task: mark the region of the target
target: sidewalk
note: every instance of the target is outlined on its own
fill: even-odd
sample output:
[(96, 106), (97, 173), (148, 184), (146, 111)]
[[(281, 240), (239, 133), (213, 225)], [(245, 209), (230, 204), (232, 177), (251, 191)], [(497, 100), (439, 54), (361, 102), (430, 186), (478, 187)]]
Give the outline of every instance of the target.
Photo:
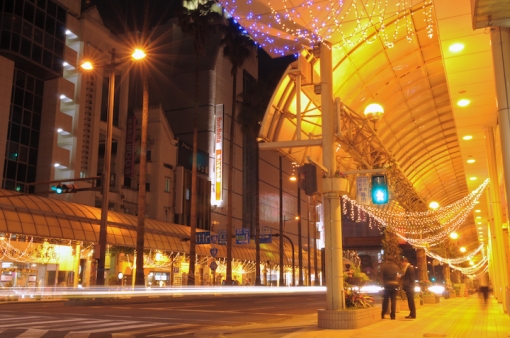
[(446, 299), (442, 298), (439, 304), (428, 304), (420, 306), (417, 311), (417, 319), (404, 319), (408, 315), (407, 311), (397, 313), (397, 320), (386, 319), (366, 327), (353, 330), (332, 330), (320, 329), (316, 326), (305, 328), (285, 336), (285, 338), (372, 338), (380, 337), (389, 338), (443, 337), (474, 338), (491, 338), (510, 337), (510, 316), (503, 312), (503, 306), (496, 301), (491, 294), (487, 307), (481, 304), (477, 294), (467, 297)]

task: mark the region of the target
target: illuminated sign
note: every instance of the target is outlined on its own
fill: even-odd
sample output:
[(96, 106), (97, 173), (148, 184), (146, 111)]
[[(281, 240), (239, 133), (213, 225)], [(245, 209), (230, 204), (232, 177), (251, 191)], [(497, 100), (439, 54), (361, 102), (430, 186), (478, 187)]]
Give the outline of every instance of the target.
[(223, 108), (216, 113), (215, 124), (215, 170), (215, 201), (222, 201), (222, 164), (223, 160), (222, 156), (223, 138)]
[(127, 120), (126, 133), (125, 161), (124, 170), (124, 176), (133, 178), (134, 168), (134, 157), (135, 147), (136, 125), (136, 118), (134, 115), (130, 115)]

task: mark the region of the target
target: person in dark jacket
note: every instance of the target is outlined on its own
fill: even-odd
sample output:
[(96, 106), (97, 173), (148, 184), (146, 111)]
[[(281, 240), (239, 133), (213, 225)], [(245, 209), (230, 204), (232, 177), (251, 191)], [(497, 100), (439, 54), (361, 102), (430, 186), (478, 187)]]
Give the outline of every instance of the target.
[(385, 262), (381, 264), (381, 277), (384, 289), (383, 297), (382, 312), (381, 316), (383, 320), (386, 312), (390, 301), (391, 300), (390, 318), (395, 321), (396, 317), (396, 303), (397, 289), (399, 285), (399, 268), (395, 262), (394, 258), (387, 258)]
[(416, 307), (414, 298), (415, 280), (415, 271), (413, 266), (409, 263), (408, 259), (404, 257), (402, 260), (402, 275), (401, 280), (402, 284), (402, 288), (406, 294), (410, 314), (404, 318), (411, 319), (416, 319)]

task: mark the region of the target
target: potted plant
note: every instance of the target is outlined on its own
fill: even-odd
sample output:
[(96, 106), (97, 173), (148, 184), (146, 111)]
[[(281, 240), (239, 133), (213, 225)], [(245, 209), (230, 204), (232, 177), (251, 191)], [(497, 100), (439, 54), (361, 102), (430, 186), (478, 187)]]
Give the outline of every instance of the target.
[(360, 287), (364, 285), (370, 280), (368, 276), (363, 272), (362, 273), (360, 267), (356, 266), (354, 266), (351, 270), (349, 265), (347, 270), (344, 273), (344, 281), (347, 285), (345, 287), (354, 286)]

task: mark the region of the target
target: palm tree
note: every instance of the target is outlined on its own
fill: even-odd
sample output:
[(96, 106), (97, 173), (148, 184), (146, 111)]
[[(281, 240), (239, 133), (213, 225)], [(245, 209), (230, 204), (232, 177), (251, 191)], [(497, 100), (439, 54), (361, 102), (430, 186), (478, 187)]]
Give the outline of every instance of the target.
[(192, 10), (183, 6), (180, 10), (179, 17), (179, 25), (183, 33), (193, 36), (195, 56), (195, 107), (193, 137), (193, 156), (192, 165), (190, 225), (190, 260), (188, 278), (188, 285), (195, 285), (194, 277), (195, 269), (196, 242), (197, 212), (197, 163), (198, 141), (198, 132), (197, 121), (199, 105), (199, 57), (205, 53), (205, 44), (208, 36), (216, 32), (217, 28), (221, 23), (223, 18), (219, 12), (215, 11), (216, 2), (212, 0), (208, 0), (204, 2), (193, 0), (186, 0), (184, 1), (195, 6)]
[(237, 74), (238, 70), (244, 63), (247, 59), (253, 56), (255, 51), (254, 42), (248, 35), (244, 34), (237, 23), (231, 18), (227, 21), (227, 25), (222, 27), (224, 32), (224, 36), (220, 43), (224, 46), (223, 55), (228, 58), (232, 65), (231, 70), (231, 74), (233, 79), (232, 84), (232, 103), (231, 107), (232, 111), (231, 117), (230, 132), (229, 157), (228, 182), (228, 187), (227, 198), (228, 202), (227, 217), (227, 261), (226, 280), (228, 284), (232, 279), (232, 240), (233, 224), (232, 220), (233, 202), (233, 178), (234, 156), (234, 134), (236, 118), (235, 109), (236, 111), (237, 83)]

